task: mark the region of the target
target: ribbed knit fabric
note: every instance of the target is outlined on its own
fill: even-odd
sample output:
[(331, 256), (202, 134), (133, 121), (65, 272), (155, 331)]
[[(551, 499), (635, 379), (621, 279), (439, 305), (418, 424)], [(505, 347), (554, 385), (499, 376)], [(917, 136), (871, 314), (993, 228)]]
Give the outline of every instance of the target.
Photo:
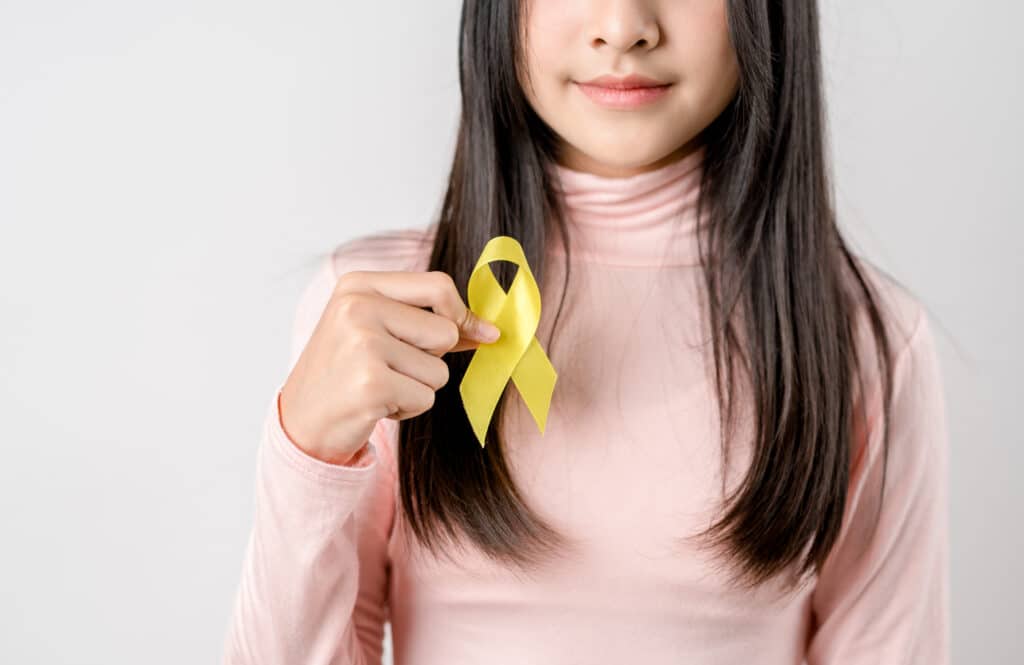
[[(706, 320), (701, 313), (701, 270), (697, 262), (695, 203), (702, 152), (624, 180), (556, 168), (570, 220), (573, 263), (564, 308), (552, 338), (566, 267), (564, 249), (555, 237), (545, 255), (541, 323), (537, 335), (559, 373), (545, 434), (541, 435), (521, 400), (514, 394), (502, 420), (510, 466), (527, 502), (575, 544), (552, 562), (520, 575), (468, 548), (435, 560), (400, 531), (394, 452), (398, 423), (379, 420), (364, 451), (348, 465), (331, 465), (303, 453), (281, 429), (275, 389), (268, 402), (255, 482), (255, 513), (223, 656), (227, 664), (308, 665), (380, 663), (385, 621), (390, 621), (396, 665), (809, 664), (813, 665), (942, 664), (949, 662), (948, 447), (941, 375), (929, 323), (918, 301), (864, 263), (890, 311), (895, 380), (885, 498), (877, 531), (871, 532), (882, 476), (881, 404), (871, 338), (865, 321), (858, 332), (865, 351), (865, 398), (854, 405), (867, 421), (854, 432), (852, 473), (843, 531), (821, 575), (796, 591), (784, 592), (780, 581), (747, 593), (725, 586), (724, 562), (683, 539), (709, 525), (721, 507), (723, 466)], [(340, 245), (312, 278), (295, 311), (290, 361), (294, 365), (317, 322), (338, 276), (351, 269), (425, 270), (434, 226), (368, 234)], [(751, 421), (746, 410), (730, 449), (726, 488), (737, 488), (750, 461)]]

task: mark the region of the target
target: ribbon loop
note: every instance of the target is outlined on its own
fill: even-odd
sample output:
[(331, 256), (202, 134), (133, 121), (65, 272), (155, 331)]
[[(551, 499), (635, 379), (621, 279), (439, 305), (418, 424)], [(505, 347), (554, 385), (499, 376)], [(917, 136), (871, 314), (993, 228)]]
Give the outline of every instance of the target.
[[(541, 313), (541, 303), (539, 289), (519, 241), (509, 236), (495, 236), (484, 248), (469, 279), (467, 290), (469, 309), (482, 318), (492, 321), (501, 331), (501, 337), (494, 343), (480, 345), (474, 352), (460, 386), (460, 394), (469, 420), (481, 446), (485, 446), (485, 436), (496, 406), (509, 379), (513, 381), (539, 429), (543, 434), (557, 373), (535, 336)], [(499, 260), (515, 263), (519, 268), (506, 294), (488, 265)]]

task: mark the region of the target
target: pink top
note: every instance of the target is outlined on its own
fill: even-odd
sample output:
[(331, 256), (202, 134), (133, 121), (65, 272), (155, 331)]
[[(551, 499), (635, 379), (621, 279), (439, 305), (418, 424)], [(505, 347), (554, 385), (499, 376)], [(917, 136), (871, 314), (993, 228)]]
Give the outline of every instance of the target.
[[(222, 661), (231, 664), (314, 665), (380, 663), (385, 621), (390, 621), (396, 665), (614, 664), (633, 663), (864, 665), (949, 662), (948, 447), (941, 375), (930, 326), (919, 302), (864, 263), (896, 314), (891, 319), (895, 373), (891, 450), (881, 524), (861, 558), (857, 558), (876, 508), (882, 469), (878, 387), (870, 361), (865, 403), (869, 428), (856, 434), (852, 480), (841, 538), (821, 575), (803, 589), (785, 594), (773, 583), (752, 594), (730, 590), (706, 554), (678, 545), (678, 539), (709, 524), (720, 499), (718, 413), (701, 350), (710, 350), (699, 312), (701, 277), (697, 264), (694, 202), (703, 155), (697, 152), (680, 161), (631, 178), (614, 179), (557, 168), (571, 214), (573, 255), (570, 289), (554, 340), (548, 345), (565, 266), (560, 244), (549, 245), (539, 338), (560, 375), (543, 436), (520, 400), (512, 399), (505, 414), (509, 462), (526, 499), (559, 529), (584, 545), (527, 577), (515, 575), (467, 549), (450, 561), (433, 559), (396, 529), (395, 439), (398, 423), (382, 418), (360, 456), (347, 465), (332, 465), (307, 456), (289, 440), (280, 425), (276, 392), (268, 401), (255, 486), (255, 514)], [(290, 358), (293, 365), (312, 331), (339, 274), (353, 269), (425, 270), (433, 226), (365, 235), (340, 245), (314, 276), (297, 307)], [(727, 484), (734, 488), (750, 455), (744, 438), (736, 440)], [(873, 349), (865, 322), (860, 338)]]

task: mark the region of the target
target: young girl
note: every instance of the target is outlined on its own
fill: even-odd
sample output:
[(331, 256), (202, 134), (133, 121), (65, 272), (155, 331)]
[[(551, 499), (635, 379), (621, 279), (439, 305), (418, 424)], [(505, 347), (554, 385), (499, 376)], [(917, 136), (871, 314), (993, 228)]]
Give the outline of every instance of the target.
[[(225, 664), (379, 664), (386, 621), (390, 622), (396, 665), (634, 663), (869, 665), (949, 662), (947, 438), (940, 370), (926, 313), (908, 291), (850, 252), (838, 231), (827, 173), (817, 10), (808, 0), (465, 0), (460, 41), (462, 112), (454, 160), (440, 218), (425, 227), (367, 234), (340, 245), (326, 259), (298, 304), (289, 372), (270, 402), (259, 454), (255, 517), (225, 650)], [(474, 353), (502, 333), (466, 307), (467, 282), (486, 241), (502, 234), (520, 241), (545, 303), (536, 336), (558, 374), (545, 430), (541, 432), (510, 381), (481, 446), (468, 422), (458, 386)], [(518, 266), (499, 261), (490, 265), (506, 290)]]

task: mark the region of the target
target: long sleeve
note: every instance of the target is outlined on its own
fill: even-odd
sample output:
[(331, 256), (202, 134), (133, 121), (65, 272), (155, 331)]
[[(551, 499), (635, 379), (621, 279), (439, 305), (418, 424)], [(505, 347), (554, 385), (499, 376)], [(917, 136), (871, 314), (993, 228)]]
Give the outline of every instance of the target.
[[(890, 434), (890, 458), (885, 474), (885, 493), (879, 513), (879, 492), (883, 480), (881, 427), (871, 427), (867, 446), (854, 464), (848, 506), (852, 506), (852, 516), (820, 574), (813, 598), (814, 629), (806, 652), (808, 665), (945, 664), (950, 661), (948, 484), (949, 448), (941, 371), (927, 317), (919, 310), (917, 323), (895, 362)], [(877, 513), (879, 521), (875, 532), (871, 528)]]
[[(393, 506), (390, 489), (391, 478), (384, 421), (378, 422), (366, 446), (346, 465), (333, 465), (309, 456), (290, 440), (281, 426), (278, 397), (282, 385), (278, 385), (269, 404), (258, 450), (254, 517), (223, 653), (224, 665), (358, 665), (380, 663), (388, 582), (386, 546)], [(289, 368), (293, 367), (319, 319), (336, 281), (331, 258), (324, 262), (300, 299), (294, 320)]]

